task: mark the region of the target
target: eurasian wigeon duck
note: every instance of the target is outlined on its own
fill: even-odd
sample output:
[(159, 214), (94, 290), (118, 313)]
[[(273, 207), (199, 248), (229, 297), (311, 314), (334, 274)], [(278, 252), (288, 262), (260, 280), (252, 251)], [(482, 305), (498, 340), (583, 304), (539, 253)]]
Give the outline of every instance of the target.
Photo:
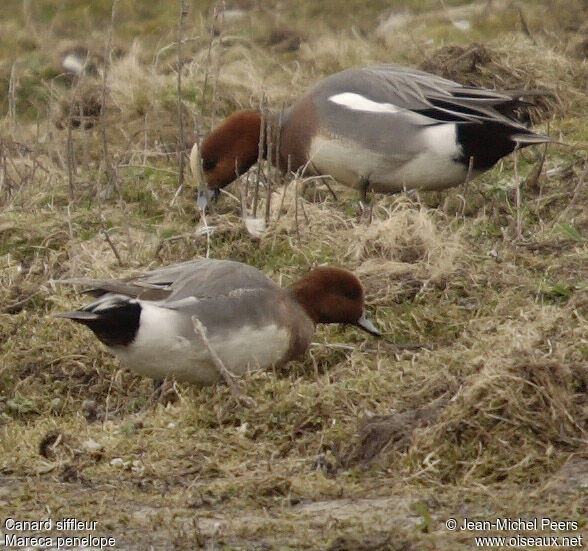
[(316, 323), (345, 323), (355, 325), (374, 335), (380, 335), (378, 329), (365, 317), (363, 289), (358, 279), (350, 272), (332, 267), (316, 268), (289, 288), (282, 289), (256, 268), (241, 263), (225, 260), (198, 259), (154, 270), (134, 278), (119, 280), (64, 280), (68, 283), (91, 285), (89, 293), (100, 298), (78, 310), (59, 314), (89, 327), (104, 344), (130, 368), (139, 373), (160, 380), (169, 377), (200, 385), (217, 383), (221, 378), (208, 348), (193, 327), (194, 317), (204, 326), (208, 343), (233, 375), (242, 375), (249, 369), (265, 368), (281, 364), (301, 356), (309, 347)]
[[(537, 94), (523, 91), (509, 92), (467, 86), (418, 70), (388, 64), (365, 68), (354, 68), (331, 75), (313, 86), (294, 104), (281, 113), (274, 111), (267, 115), (268, 122), (280, 131), (273, 147), (279, 144), (279, 167), (320, 175), (330, 175), (341, 183), (359, 189), (364, 195), (368, 189), (378, 192), (396, 192), (406, 189), (437, 190), (464, 183), (469, 169), (471, 178), (489, 169), (501, 158), (517, 148), (550, 141), (547, 136), (534, 133), (508, 115), (524, 96)], [(192, 149), (191, 166), (202, 197), (203, 189), (198, 164), (200, 155), (205, 182), (216, 198), (220, 189), (248, 170), (258, 159), (262, 114), (257, 111), (238, 111), (231, 115), (204, 140), (199, 149), (197, 143)]]

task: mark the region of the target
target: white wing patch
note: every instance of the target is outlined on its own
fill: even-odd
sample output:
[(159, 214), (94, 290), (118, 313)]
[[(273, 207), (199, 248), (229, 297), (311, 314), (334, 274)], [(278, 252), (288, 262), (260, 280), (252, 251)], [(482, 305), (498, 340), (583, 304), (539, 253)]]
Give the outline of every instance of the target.
[(397, 113), (404, 110), (390, 103), (379, 103), (369, 99), (359, 94), (350, 92), (345, 92), (328, 97), (329, 101), (347, 108), (353, 110), (377, 113)]

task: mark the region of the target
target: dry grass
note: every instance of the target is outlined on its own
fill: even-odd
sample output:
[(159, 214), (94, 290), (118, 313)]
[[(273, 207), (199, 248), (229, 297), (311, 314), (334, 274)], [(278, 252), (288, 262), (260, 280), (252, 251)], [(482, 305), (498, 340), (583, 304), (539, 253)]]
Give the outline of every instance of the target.
[[(257, 217), (269, 213), (265, 231), (253, 236), (246, 229), (242, 215), (252, 216), (256, 169), (226, 190), (215, 214), (202, 219), (189, 183), (178, 191), (177, 9), (120, 1), (104, 95), (101, 80), (112, 3), (99, 0), (91, 10), (72, 2), (7, 2), (0, 10), (0, 109), (0, 275), (0, 507), (15, 518), (73, 517), (98, 520), (97, 535), (116, 535), (118, 549), (176, 548), (181, 549), (472, 549), (474, 534), (446, 531), (445, 518), (546, 517), (586, 522), (586, 483), (588, 386), (588, 183), (585, 6), (578, 0), (457, 5), (405, 0), (392, 15), (386, 3), (357, 3), (351, 11), (338, 2), (298, 2), (271, 9), (242, 0), (212, 21), (211, 12), (192, 5), (183, 25), (181, 111), (187, 134), (204, 135), (215, 121), (237, 108), (288, 105), (311, 81), (348, 66), (393, 61), (423, 67), (466, 83), (513, 88), (536, 87), (551, 92), (529, 114), (538, 127), (569, 145), (550, 145), (540, 177), (533, 176), (538, 161), (528, 149), (468, 185), (447, 192), (372, 197), (372, 206), (361, 212), (355, 194), (330, 182), (337, 198), (318, 180), (280, 179), (270, 167), (262, 167)], [(318, 264), (337, 264), (356, 271), (366, 287), (369, 310), (386, 336), (377, 341), (350, 328), (320, 327), (306, 359), (273, 372), (251, 374), (242, 387), (259, 405), (251, 410), (237, 405), (226, 386), (200, 389), (170, 383), (157, 402), (151, 382), (123, 369), (85, 329), (52, 316), (82, 303), (73, 290), (54, 287), (50, 280), (66, 277), (118, 277), (146, 268), (206, 255), (251, 263), (285, 286)], [(61, 75), (61, 54), (80, 44), (89, 50), (96, 69), (78, 80)], [(241, 189), (248, 212), (241, 213)]]

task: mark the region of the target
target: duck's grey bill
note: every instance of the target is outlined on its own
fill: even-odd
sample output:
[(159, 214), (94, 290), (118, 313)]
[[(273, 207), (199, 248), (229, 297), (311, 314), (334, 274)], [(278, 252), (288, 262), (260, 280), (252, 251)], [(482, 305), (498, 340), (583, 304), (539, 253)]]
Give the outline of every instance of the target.
[(199, 187), (198, 191), (197, 200), (197, 204), (200, 209), (204, 210), (209, 205), (208, 192), (205, 185)]
[(382, 334), (377, 328), (365, 315), (364, 312), (361, 317), (358, 319), (357, 324), (358, 326), (367, 332), (375, 336), (381, 336)]
[(211, 190), (207, 188), (205, 184), (198, 189), (197, 203), (198, 207), (203, 210), (211, 204), (211, 198), (212, 202), (216, 202), (220, 194), (220, 190), (216, 188)]

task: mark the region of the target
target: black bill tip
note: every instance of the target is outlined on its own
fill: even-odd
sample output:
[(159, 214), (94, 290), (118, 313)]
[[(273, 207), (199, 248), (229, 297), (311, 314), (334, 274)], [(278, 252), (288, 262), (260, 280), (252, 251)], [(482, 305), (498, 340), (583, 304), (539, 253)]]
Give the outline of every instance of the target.
[(357, 321), (357, 326), (374, 336), (379, 337), (383, 335), (378, 329), (366, 316), (364, 311), (361, 317)]

